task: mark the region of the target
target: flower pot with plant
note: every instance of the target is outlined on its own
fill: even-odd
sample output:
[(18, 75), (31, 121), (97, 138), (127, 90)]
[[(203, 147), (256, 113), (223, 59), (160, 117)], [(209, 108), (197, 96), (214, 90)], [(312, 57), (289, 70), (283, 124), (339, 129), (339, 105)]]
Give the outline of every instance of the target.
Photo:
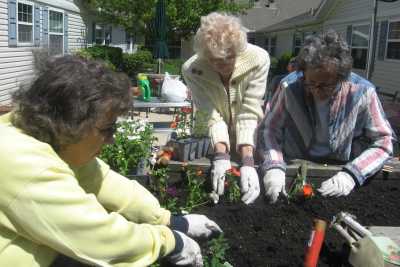
[(114, 143), (104, 147), (100, 155), (100, 158), (110, 165), (111, 169), (121, 174), (129, 177), (130, 175), (137, 176), (147, 176), (148, 160), (151, 158), (153, 145), (156, 139), (153, 135), (153, 129), (151, 124), (142, 119), (126, 119), (128, 120), (121, 121), (117, 123), (117, 130), (114, 136)]
[(208, 155), (208, 153), (210, 145), (210, 138), (208, 137), (207, 118), (207, 112), (198, 110), (195, 114), (194, 119), (194, 125), (192, 131), (193, 136), (197, 140), (198, 144), (197, 150), (196, 153), (196, 158), (200, 158)]
[(191, 116), (192, 112), (192, 108), (181, 108), (174, 120), (171, 124), (171, 128), (175, 128), (172, 138), (168, 143), (169, 146), (173, 147), (173, 159), (180, 161), (190, 161), (196, 159), (196, 151), (198, 144), (197, 140), (196, 140), (191, 136), (192, 120)]

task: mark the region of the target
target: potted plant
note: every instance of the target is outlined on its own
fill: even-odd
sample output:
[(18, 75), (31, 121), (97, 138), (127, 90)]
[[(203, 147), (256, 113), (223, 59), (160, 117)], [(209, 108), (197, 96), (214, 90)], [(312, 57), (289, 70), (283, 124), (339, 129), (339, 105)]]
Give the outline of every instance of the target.
[(117, 123), (117, 130), (114, 136), (114, 143), (104, 147), (100, 155), (100, 158), (110, 165), (113, 170), (125, 176), (146, 176), (149, 163), (148, 161), (152, 155), (152, 148), (156, 139), (153, 135), (153, 126), (144, 120), (139, 118), (137, 119), (128, 119)]
[(196, 154), (196, 158), (200, 158), (208, 155), (210, 144), (210, 139), (208, 136), (208, 128), (207, 126), (208, 122), (207, 117), (208, 119), (207, 112), (198, 110), (195, 114), (194, 119), (194, 123), (192, 133), (194, 138), (197, 140), (198, 144)]
[(172, 137), (168, 144), (169, 146), (173, 147), (173, 159), (180, 161), (190, 161), (196, 159), (196, 151), (198, 143), (191, 135), (192, 123), (192, 108), (185, 107), (180, 109), (174, 120), (171, 124), (171, 128), (174, 128), (175, 130)]

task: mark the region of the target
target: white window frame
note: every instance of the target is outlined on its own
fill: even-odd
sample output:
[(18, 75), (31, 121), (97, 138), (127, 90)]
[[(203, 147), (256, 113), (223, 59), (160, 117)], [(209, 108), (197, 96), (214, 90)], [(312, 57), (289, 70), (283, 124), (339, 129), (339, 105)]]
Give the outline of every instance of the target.
[[(112, 42), (112, 39), (110, 39), (108, 45), (106, 42), (107, 38), (106, 33), (106, 29), (108, 26), (110, 30), (110, 34), (112, 37), (112, 25), (106, 24), (101, 24), (95, 23), (95, 27), (94, 28), (95, 32), (93, 33), (94, 35), (94, 40), (95, 38), (93, 45), (100, 45), (107, 46), (111, 46)], [(99, 44), (97, 43), (97, 39), (98, 39), (96, 35), (97, 30), (96, 28), (97, 26), (101, 27), (101, 29), (103, 36), (101, 39), (101, 44)], [(100, 41), (100, 38), (99, 39)]]
[[(47, 40), (49, 51), (50, 49), (50, 35), (55, 35), (62, 36), (62, 54), (58, 54), (60, 55), (64, 55), (64, 38), (65, 38), (64, 34), (65, 24), (64, 26), (65, 20), (65, 14), (64, 10), (51, 7), (49, 7), (48, 10), (48, 40)], [(51, 32), (50, 29), (50, 13), (51, 11), (54, 12), (62, 13), (62, 33), (56, 32)]]
[[(304, 32), (300, 31), (295, 31), (297, 32), (294, 32), (295, 45), (294, 46), (292, 53), (297, 56), (299, 52), (298, 53), (296, 53), (296, 49), (298, 49), (298, 51), (300, 51), (303, 46), (304, 42)], [(296, 40), (297, 35), (299, 37), (300, 41), (300, 45), (297, 45)]]
[[(275, 35), (271, 36), (267, 36), (264, 41), (264, 45), (265, 49), (269, 52), (272, 57), (276, 56), (277, 40), (277, 36)], [(275, 39), (275, 45), (272, 45), (272, 40)], [(271, 53), (272, 49), (273, 48), (275, 49), (275, 53)]]
[(400, 39), (389, 39), (389, 35), (390, 23), (400, 22), (400, 18), (398, 18), (396, 19), (388, 20), (388, 25), (387, 32), (385, 38), (386, 39), (385, 46), (385, 58), (384, 56), (385, 61), (389, 61), (398, 62), (400, 61), (400, 59), (396, 59), (390, 58), (387, 57), (388, 50), (388, 46), (389, 42), (400, 42)]
[[(355, 69), (360, 70), (367, 70), (368, 58), (368, 52), (370, 39), (371, 39), (369, 35), (370, 35), (370, 29), (371, 25), (368, 23), (358, 23), (360, 24), (356, 24), (352, 25), (351, 38), (351, 49), (350, 53), (352, 54), (352, 50), (355, 49), (366, 49), (367, 53), (366, 54), (366, 64), (365, 68), (362, 69), (351, 66)], [(360, 27), (361, 26), (368, 26), (368, 42), (366, 47), (362, 46), (353, 46), (354, 41), (353, 43), (354, 28), (356, 27)], [(353, 63), (354, 65), (354, 62)]]
[[(16, 5), (16, 18), (17, 24), (16, 31), (17, 45), (20, 46), (33, 46), (35, 37), (34, 34), (34, 28), (35, 14), (34, 3), (30, 1), (24, 0), (17, 0)], [(19, 20), (19, 16), (18, 11), (19, 3), (27, 5), (30, 5), (32, 8), (32, 21), (31, 23), (27, 22), (20, 22)], [(19, 39), (19, 25), (24, 25), (31, 26), (32, 30), (32, 41), (30, 42), (20, 42)]]

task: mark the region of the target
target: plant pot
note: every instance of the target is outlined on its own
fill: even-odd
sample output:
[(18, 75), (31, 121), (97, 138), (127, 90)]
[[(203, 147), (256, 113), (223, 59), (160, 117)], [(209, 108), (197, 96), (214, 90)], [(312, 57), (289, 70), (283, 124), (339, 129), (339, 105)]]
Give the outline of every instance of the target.
[(211, 141), (210, 137), (203, 137), (204, 142), (203, 144), (203, 148), (202, 155), (203, 157), (207, 157), (211, 152)]
[(141, 159), (138, 163), (138, 165), (132, 170), (131, 174), (134, 175), (140, 176), (147, 175), (148, 172), (147, 167), (147, 159)]
[(176, 140), (171, 140), (170, 143), (173, 148), (173, 155), (172, 159), (174, 160), (181, 161), (187, 161), (194, 160), (196, 155), (197, 141), (192, 138), (186, 138), (182, 139)]
[(204, 141), (205, 141), (203, 137), (199, 137), (201, 138), (196, 138), (197, 143), (198, 143), (196, 151), (196, 158), (199, 159), (197, 158), (202, 158), (203, 156), (204, 145)]

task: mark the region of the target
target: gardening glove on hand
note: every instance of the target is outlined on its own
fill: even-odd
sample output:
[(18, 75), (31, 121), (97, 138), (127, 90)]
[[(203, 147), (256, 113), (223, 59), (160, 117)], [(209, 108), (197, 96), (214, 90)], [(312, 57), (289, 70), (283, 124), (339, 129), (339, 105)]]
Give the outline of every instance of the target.
[(355, 186), (355, 182), (351, 175), (346, 172), (342, 171), (341, 171), (329, 179), (323, 182), (318, 190), (321, 194), (323, 196), (333, 196), (337, 197), (342, 196), (346, 196), (352, 191)]
[(287, 195), (285, 188), (285, 172), (280, 169), (275, 168), (267, 171), (263, 179), (265, 190), (265, 195), (270, 199), (270, 203), (275, 203), (277, 200), (281, 191), (286, 197)]
[(189, 214), (182, 216), (171, 216), (170, 225), (171, 229), (179, 231), (187, 235), (192, 238), (208, 238), (213, 235), (217, 235), (222, 233), (222, 229), (213, 221), (203, 215), (195, 214)]
[(257, 172), (255, 168), (250, 166), (242, 166), (240, 169), (241, 179), (240, 177), (241, 189), (242, 193), (244, 194), (241, 199), (245, 204), (248, 204), (253, 203), (260, 193), (259, 178)]
[(175, 250), (170, 254), (166, 258), (169, 262), (175, 265), (180, 266), (185, 266), (187, 265), (197, 267), (203, 267), (203, 261), (200, 248), (196, 241), (195, 241), (184, 234), (178, 231), (173, 231), (175, 239)]
[(227, 170), (231, 169), (231, 164), (229, 154), (223, 153), (216, 153), (214, 157), (213, 164), (213, 168), (211, 172), (213, 191), (215, 192), (219, 195), (223, 195), (224, 193), (225, 174)]

